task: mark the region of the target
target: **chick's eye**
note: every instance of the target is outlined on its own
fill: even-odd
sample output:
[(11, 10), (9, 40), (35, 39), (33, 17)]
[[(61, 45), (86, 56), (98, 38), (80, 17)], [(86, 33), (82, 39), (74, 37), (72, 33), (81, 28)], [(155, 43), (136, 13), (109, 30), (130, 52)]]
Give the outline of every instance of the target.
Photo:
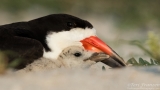
[(75, 52), (77, 53), (74, 53), (75, 58), (76, 57), (80, 57), (82, 54), (79, 52)]
[(71, 27), (75, 27), (75, 23), (71, 22), (67, 22), (67, 26), (71, 28)]

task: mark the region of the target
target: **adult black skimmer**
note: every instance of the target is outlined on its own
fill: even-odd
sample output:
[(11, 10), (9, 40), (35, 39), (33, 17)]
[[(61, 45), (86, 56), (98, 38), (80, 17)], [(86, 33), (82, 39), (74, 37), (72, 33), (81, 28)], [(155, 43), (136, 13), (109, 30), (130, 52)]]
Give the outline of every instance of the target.
[(0, 50), (10, 50), (15, 52), (18, 53), (18, 57), (24, 58), (23, 62), (18, 66), (15, 68), (21, 69), (19, 68), (23, 68), (28, 64), (41, 57), (43, 57), (51, 59), (56, 60), (63, 49), (69, 46), (77, 45), (78, 46), (83, 46), (86, 50), (90, 50), (96, 52), (104, 52), (110, 56), (114, 60), (123, 66), (125, 66), (125, 64), (122, 58), (106, 44), (96, 36), (96, 31), (93, 27), (92, 24), (85, 20), (83, 20), (74, 16), (69, 15), (65, 14), (54, 14), (46, 16), (26, 22), (18, 22), (10, 24), (2, 25), (0, 27)]

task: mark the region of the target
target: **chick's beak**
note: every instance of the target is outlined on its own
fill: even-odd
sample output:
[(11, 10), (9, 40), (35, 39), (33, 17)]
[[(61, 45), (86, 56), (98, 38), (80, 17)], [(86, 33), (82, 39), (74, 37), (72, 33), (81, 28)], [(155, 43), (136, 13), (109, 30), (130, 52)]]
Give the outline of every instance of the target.
[(123, 66), (127, 66), (126, 65), (123, 59), (110, 47), (97, 37), (95, 36), (91, 36), (89, 37), (84, 39), (80, 41), (85, 49), (88, 50), (95, 52), (103, 52), (110, 56), (112, 58), (116, 61)]

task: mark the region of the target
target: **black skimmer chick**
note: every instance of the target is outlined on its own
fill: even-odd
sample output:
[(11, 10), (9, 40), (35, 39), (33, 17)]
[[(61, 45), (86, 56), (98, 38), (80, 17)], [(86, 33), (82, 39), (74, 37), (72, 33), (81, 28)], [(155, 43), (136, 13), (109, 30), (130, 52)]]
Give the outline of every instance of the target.
[(59, 55), (57, 60), (53, 60), (46, 58), (43, 57), (34, 61), (34, 62), (26, 66), (24, 69), (18, 70), (18, 72), (27, 72), (36, 71), (51, 70), (59, 68), (71, 68), (75, 69), (76, 68), (80, 68), (84, 69), (88, 68), (92, 65), (96, 63), (97, 61), (101, 61), (105, 59), (108, 59), (109, 57), (109, 56), (105, 54), (106, 55), (101, 56), (97, 54), (98, 55), (93, 55), (96, 53), (94, 52), (88, 51), (83, 48), (84, 47), (76, 46), (70, 46), (66, 48), (59, 54), (61, 55)]
[[(103, 52), (110, 56), (114, 60), (123, 66), (125, 66), (125, 64), (122, 58), (106, 44), (96, 36), (96, 31), (90, 22), (81, 19), (67, 14), (54, 14), (24, 22), (18, 22), (10, 24), (2, 25), (0, 27), (0, 50), (10, 50), (16, 52), (14, 53), (18, 53), (18, 57), (23, 58), (23, 62), (15, 68), (19, 69), (24, 68), (27, 64), (32, 63), (34, 60), (42, 57), (54, 60), (57, 60), (58, 56), (62, 51), (65, 48), (69, 46), (75, 46), (73, 45), (82, 46), (87, 50), (89, 50), (95, 52)], [(10, 63), (13, 60), (9, 60)]]

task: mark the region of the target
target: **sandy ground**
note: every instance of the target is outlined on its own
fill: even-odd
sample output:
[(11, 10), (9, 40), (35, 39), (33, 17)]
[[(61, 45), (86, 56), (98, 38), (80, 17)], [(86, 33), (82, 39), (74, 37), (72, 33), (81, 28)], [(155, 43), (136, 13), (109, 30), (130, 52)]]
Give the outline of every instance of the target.
[(93, 68), (85, 70), (79, 69), (59, 69), (48, 71), (39, 72), (35, 72), (23, 74), (11, 73), (11, 72), (5, 75), (1, 75), (0, 78), (0, 90), (160, 90), (160, 75), (159, 77), (160, 71), (160, 67), (126, 67), (128, 68), (116, 69), (107, 69), (103, 71), (99, 69), (95, 69)]

